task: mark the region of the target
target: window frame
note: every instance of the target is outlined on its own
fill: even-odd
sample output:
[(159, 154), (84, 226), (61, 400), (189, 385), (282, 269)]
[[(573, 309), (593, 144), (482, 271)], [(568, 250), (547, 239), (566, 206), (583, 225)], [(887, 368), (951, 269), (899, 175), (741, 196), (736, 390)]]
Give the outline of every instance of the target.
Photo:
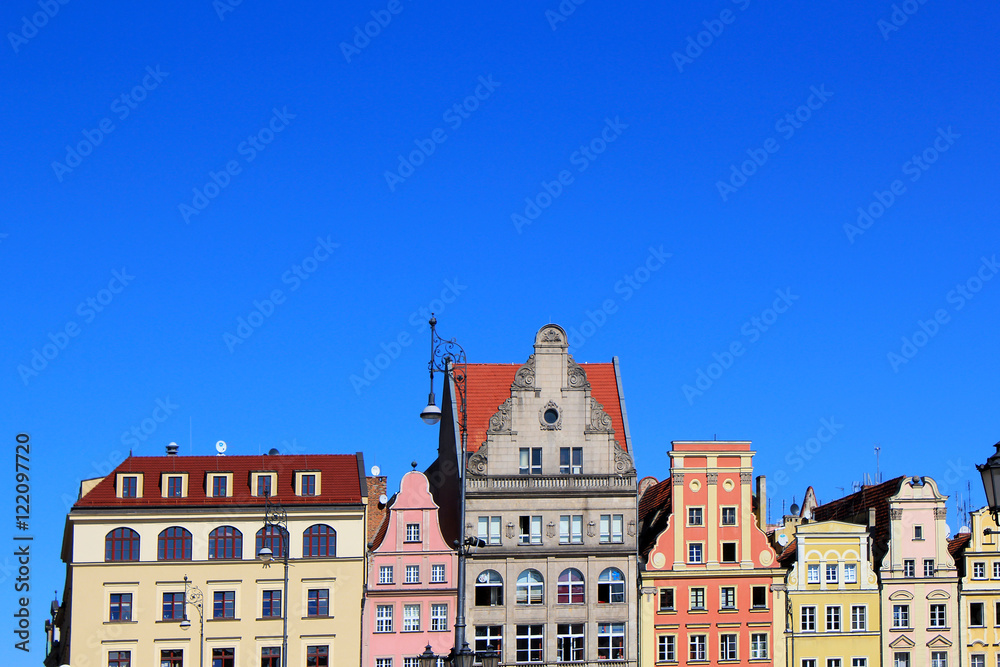
[(560, 474), (569, 475), (583, 475), (583, 447), (560, 447)]
[(217, 590), (213, 592), (212, 620), (236, 620), (235, 610), (236, 610), (236, 590)]
[[(192, 561), (192, 552), (193, 538), (191, 532), (180, 526), (170, 526), (160, 531), (157, 540), (157, 561)], [(176, 557), (179, 549), (180, 556)]]
[(559, 575), (557, 581), (557, 596), (556, 603), (562, 605), (585, 604), (586, 592), (586, 582), (583, 573), (576, 568), (570, 567), (563, 570)]
[(626, 660), (625, 629), (625, 622), (597, 622), (597, 660), (622, 661)]
[(306, 613), (306, 618), (328, 618), (330, 609), (330, 593), (328, 588), (316, 588), (314, 589), (307, 589), (307, 594), (306, 598), (307, 602)]
[(521, 447), (519, 450), (519, 475), (542, 475), (542, 447)]
[(383, 605), (376, 605), (375, 624), (375, 633), (390, 633), (394, 632), (393, 628), (394, 604), (385, 604)]
[(817, 632), (817, 607), (814, 605), (802, 605), (800, 608), (800, 632)]
[[(597, 600), (598, 604), (627, 604), (628, 600), (624, 574), (618, 567), (606, 567), (599, 575), (597, 584), (598, 590)], [(619, 600), (615, 598), (622, 598)]]
[(282, 589), (266, 589), (261, 591), (261, 618), (281, 618), (283, 613), (282, 600)]
[[(132, 604), (133, 594), (129, 592), (109, 593), (109, 605), (108, 622), (116, 623), (132, 621)], [(115, 617), (116, 611), (118, 615)]]
[(302, 558), (329, 558), (336, 557), (337, 532), (330, 524), (318, 523), (310, 526), (302, 532), (303, 544)]
[[(233, 526), (225, 525), (223, 526), (218, 526), (209, 533), (209, 543), (208, 558), (211, 560), (242, 560), (242, 548), (243, 536), (241, 531)], [(221, 545), (221, 558), (219, 555)]]
[(141, 537), (137, 531), (127, 527), (117, 527), (107, 533), (105, 539), (105, 562), (138, 562), (140, 558)]

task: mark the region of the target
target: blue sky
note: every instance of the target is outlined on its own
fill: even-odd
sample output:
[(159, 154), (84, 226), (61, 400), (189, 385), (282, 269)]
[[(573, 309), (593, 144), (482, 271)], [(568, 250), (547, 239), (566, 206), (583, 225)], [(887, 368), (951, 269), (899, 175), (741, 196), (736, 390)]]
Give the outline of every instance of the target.
[[(0, 11), (4, 156), (0, 250), (4, 288), (0, 391), (2, 430), (12, 453), (19, 431), (31, 436), (34, 652), (41, 659), (41, 622), (54, 589), (62, 595), (61, 525), (81, 479), (102, 474), (128, 453), (157, 455), (173, 439), (184, 453), (210, 453), (221, 438), (235, 455), (281, 448), (313, 452), (365, 452), (366, 465), (380, 465), (395, 489), (411, 458), (430, 463), (436, 435), (416, 418), (426, 394), (427, 310), (437, 309), (441, 334), (459, 339), (473, 362), (522, 362), (539, 327), (551, 320), (577, 332), (573, 353), (579, 362), (619, 359), (639, 474), (664, 477), (671, 439), (752, 439), (758, 472), (769, 476), (772, 520), (811, 483), (829, 501), (875, 470), (876, 444), (883, 475), (933, 475), (947, 494), (984, 498), (972, 464), (985, 460), (1000, 437), (997, 338), (1000, 308), (998, 211), (996, 4), (979, 1), (956, 8), (938, 0), (795, 5), (748, 0), (626, 7), (610, 2), (424, 3), (407, 0), (279, 5), (264, 2), (98, 3), (15, 0)], [(7, 559), (3, 597), (14, 606)]]

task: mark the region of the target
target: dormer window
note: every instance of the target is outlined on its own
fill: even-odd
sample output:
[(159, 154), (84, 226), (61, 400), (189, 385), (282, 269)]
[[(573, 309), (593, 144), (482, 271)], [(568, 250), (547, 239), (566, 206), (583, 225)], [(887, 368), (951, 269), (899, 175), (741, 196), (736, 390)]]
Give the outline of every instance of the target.
[(213, 476), (213, 482), (212, 493), (213, 497), (227, 497), (227, 479), (223, 476)]
[(171, 476), (167, 478), (168, 485), (167, 496), (173, 498), (182, 497), (183, 493), (183, 478), (179, 476)]
[(188, 477), (187, 473), (171, 471), (161, 473), (160, 480), (161, 495), (165, 498), (182, 498), (187, 496), (188, 492)]
[(296, 494), (300, 496), (316, 496), (321, 494), (321, 476), (319, 471), (300, 471), (296, 473)]
[(254, 496), (259, 497), (268, 497), (276, 493), (276, 479), (277, 473), (271, 472), (251, 472), (251, 490)]
[(142, 474), (136, 473), (118, 473), (116, 481), (116, 495), (120, 498), (141, 498), (143, 493)]
[(209, 496), (215, 498), (226, 498), (232, 496), (233, 488), (232, 481), (233, 473), (210, 473), (206, 481), (206, 491)]

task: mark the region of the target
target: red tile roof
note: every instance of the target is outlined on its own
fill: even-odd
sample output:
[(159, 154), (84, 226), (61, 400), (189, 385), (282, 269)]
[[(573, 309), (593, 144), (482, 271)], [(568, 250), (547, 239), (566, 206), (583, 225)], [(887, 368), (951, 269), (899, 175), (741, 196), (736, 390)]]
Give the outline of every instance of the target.
[[(272, 490), (272, 497), (286, 506), (341, 504), (360, 504), (362, 497), (367, 495), (367, 484), (363, 484), (363, 456), (359, 453), (355, 455), (194, 456), (129, 457), (74, 504), (74, 508), (213, 506), (264, 505), (264, 497), (251, 496), (250, 472), (267, 471), (278, 473), (277, 484)], [(117, 498), (115, 485), (117, 473), (143, 473), (143, 498)], [(163, 498), (161, 490), (161, 473), (188, 472), (188, 496), (181, 498)], [(210, 472), (233, 472), (232, 497), (212, 497), (206, 493), (206, 475)], [(317, 471), (321, 473), (319, 485), (320, 494), (306, 497), (294, 495), (294, 471)]]
[(866, 525), (868, 521), (868, 510), (873, 507), (876, 513), (874, 529), (872, 531), (874, 542), (874, 556), (873, 563), (876, 567), (880, 565), (883, 557), (887, 551), (890, 531), (889, 498), (898, 493), (906, 476), (901, 476), (877, 485), (866, 486), (857, 492), (826, 504), (818, 506), (814, 509), (813, 516), (815, 521), (835, 520)]
[(797, 548), (797, 540), (793, 539), (782, 551), (777, 560), (784, 565), (787, 561), (794, 560)]
[(665, 480), (648, 487), (641, 495), (638, 506), (639, 528), (639, 552), (646, 555), (654, 545), (656, 540), (666, 527), (672, 511), (672, 478), (668, 476)]
[[(467, 364), (468, 421), (468, 449), (470, 453), (477, 451), (485, 440), (490, 419), (504, 401), (511, 396), (510, 388), (516, 373), (522, 364)], [(582, 367), (591, 385), (591, 395), (600, 403), (611, 418), (616, 438), (623, 449), (627, 450), (621, 401), (618, 391), (618, 384), (613, 363), (582, 363)]]
[(948, 550), (949, 554), (956, 558), (960, 551), (964, 550), (971, 540), (971, 533), (960, 533), (948, 542)]

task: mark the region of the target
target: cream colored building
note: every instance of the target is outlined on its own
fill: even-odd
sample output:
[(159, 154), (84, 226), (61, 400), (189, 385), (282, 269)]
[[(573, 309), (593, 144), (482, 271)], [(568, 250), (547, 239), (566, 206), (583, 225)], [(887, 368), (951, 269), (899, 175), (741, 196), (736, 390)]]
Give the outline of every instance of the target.
[[(963, 639), (964, 664), (970, 667), (993, 667), (1000, 664), (1000, 547), (998, 543), (997, 525), (986, 507), (971, 514), (970, 533), (960, 533), (950, 542), (949, 549), (959, 564), (960, 580), (960, 635)], [(987, 529), (992, 532), (984, 534)]]
[[(129, 457), (105, 478), (83, 481), (80, 497), (67, 516), (63, 549), (68, 578), (61, 616), (62, 641), (60, 660), (76, 667), (194, 667), (280, 666), (283, 641), (282, 605), (288, 603), (287, 665), (360, 665), (360, 608), (364, 584), (367, 490), (361, 453), (354, 455), (197, 456)], [(268, 496), (280, 503), (287, 515), (289, 574), (286, 601), (284, 595), (283, 541), (279, 531), (264, 529), (264, 511)], [(185, 578), (203, 594), (204, 642), (200, 640), (200, 618), (191, 590), (185, 600)], [(256, 557), (262, 545), (271, 548), (277, 558), (267, 568)], [(181, 627), (186, 615), (191, 627)]]

